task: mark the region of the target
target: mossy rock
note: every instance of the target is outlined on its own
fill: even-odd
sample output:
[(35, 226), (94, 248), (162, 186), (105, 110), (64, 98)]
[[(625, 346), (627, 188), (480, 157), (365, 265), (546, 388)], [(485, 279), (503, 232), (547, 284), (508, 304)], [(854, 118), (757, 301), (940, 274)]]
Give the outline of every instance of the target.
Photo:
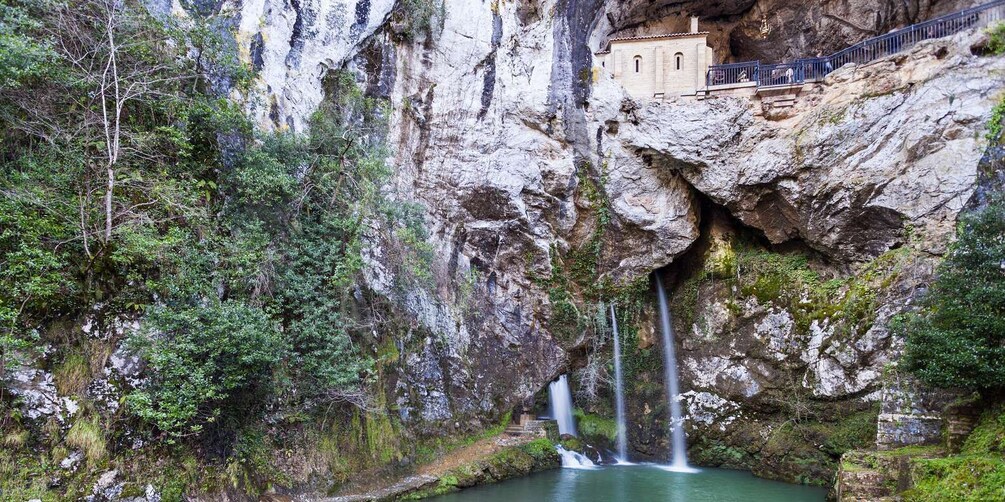
[(558, 442), (560, 439), (560, 435), (558, 429), (557, 423), (551, 420), (544, 422), (543, 427), (545, 431), (547, 437), (550, 441), (554, 442)]
[(441, 495), (459, 490), (459, 481), (457, 477), (449, 474), (440, 478), (438, 485), (432, 490), (434, 495)]
[(545, 438), (541, 438), (521, 446), (520, 448), (534, 459), (534, 469), (535, 471), (558, 467), (561, 465), (561, 458), (556, 449), (555, 445), (549, 440)]
[(1005, 453), (1005, 406), (999, 405), (985, 411), (978, 424), (965, 441), (963, 447), (963, 454), (1000, 454)]
[(576, 408), (575, 414), (578, 424), (578, 428), (581, 435), (592, 442), (600, 442), (610, 445), (616, 441), (617, 429), (616, 421), (612, 418), (605, 417), (595, 414), (586, 413)]
[(486, 480), (486, 474), (478, 463), (464, 465), (447, 473), (454, 479), (454, 485), (460, 488), (465, 488), (484, 483)]
[(486, 463), (486, 469), (491, 476), (496, 480), (503, 480), (528, 474), (534, 470), (535, 460), (530, 454), (517, 447), (509, 447), (497, 453), (488, 459)]
[(568, 435), (564, 435), (559, 443), (565, 450), (582, 452), (585, 448), (585, 444), (580, 438), (573, 436)]
[(995, 455), (961, 455), (947, 458), (929, 459), (914, 459), (911, 463), (911, 477), (915, 482), (915, 486), (902, 494), (904, 500), (921, 502), (950, 500), (959, 501), (978, 501), (1005, 500), (1005, 459)]
[(742, 448), (730, 445), (718, 440), (700, 440), (689, 449), (689, 455), (692, 462), (699, 465), (722, 467), (732, 469), (749, 469), (755, 461), (754, 457)]

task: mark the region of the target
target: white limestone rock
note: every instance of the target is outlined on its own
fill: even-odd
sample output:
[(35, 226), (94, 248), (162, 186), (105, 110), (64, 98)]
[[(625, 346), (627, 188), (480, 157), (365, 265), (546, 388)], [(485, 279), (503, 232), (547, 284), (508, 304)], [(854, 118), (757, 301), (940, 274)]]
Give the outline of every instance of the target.
[(682, 400), (685, 406), (687, 420), (707, 426), (716, 426), (722, 432), (738, 418), (736, 413), (740, 408), (739, 404), (709, 392), (688, 391), (681, 394)]
[(789, 354), (797, 350), (799, 345), (793, 334), (794, 326), (794, 321), (790, 313), (785, 310), (775, 311), (773, 310), (757, 324), (755, 333), (766, 346), (769, 357), (778, 361), (785, 360)]

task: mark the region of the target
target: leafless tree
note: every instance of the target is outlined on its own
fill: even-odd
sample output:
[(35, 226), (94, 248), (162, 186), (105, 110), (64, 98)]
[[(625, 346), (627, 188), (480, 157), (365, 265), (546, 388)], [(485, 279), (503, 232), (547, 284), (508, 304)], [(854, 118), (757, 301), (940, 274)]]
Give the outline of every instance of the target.
[[(96, 0), (82, 4), (58, 6), (42, 27), (69, 76), (28, 88), (5, 90), (3, 97), (9, 106), (0, 111), (2, 120), (25, 135), (58, 148), (81, 144), (88, 167), (78, 187), (78, 206), (67, 214), (77, 214), (84, 251), (91, 259), (95, 255), (92, 240), (99, 240), (105, 247), (111, 241), (117, 227), (132, 222), (139, 214), (138, 208), (155, 203), (149, 200), (130, 205), (122, 203), (116, 194), (125, 187), (141, 193), (150, 193), (135, 177), (123, 177), (122, 172), (130, 164), (163, 160), (163, 150), (151, 147), (147, 133), (130, 125), (129, 115), (145, 103), (175, 95), (177, 82), (195, 79), (195, 72), (183, 70), (185, 62), (173, 53), (178, 42), (168, 39), (165, 31), (127, 3), (117, 0)], [(163, 197), (156, 203), (166, 203), (168, 199)]]

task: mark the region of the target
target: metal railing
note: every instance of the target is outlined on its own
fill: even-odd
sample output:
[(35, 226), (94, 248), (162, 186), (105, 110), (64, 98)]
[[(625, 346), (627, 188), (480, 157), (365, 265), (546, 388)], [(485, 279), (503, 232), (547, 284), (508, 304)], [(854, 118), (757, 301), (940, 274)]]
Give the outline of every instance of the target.
[[(760, 63), (756, 61), (754, 62), (747, 62), (716, 65), (711, 67), (707, 75), (707, 86), (719, 85), (745, 83), (757, 81), (759, 74)], [(715, 72), (711, 71), (714, 67)]]
[(998, 0), (920, 23), (860, 42), (829, 56), (798, 59), (794, 62), (765, 65), (757, 61), (714, 65), (710, 66), (706, 76), (706, 85), (710, 87), (755, 82), (760, 87), (799, 84), (823, 79), (829, 73), (847, 64), (863, 64), (910, 48), (924, 40), (946, 37), (973, 28), (988, 27), (993, 23), (1005, 20), (1005, 0)]

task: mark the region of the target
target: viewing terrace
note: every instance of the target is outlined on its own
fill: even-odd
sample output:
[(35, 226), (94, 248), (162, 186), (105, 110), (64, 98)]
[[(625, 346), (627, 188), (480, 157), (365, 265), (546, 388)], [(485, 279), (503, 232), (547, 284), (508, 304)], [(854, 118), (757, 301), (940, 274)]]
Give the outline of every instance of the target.
[(731, 63), (710, 66), (706, 75), (706, 87), (699, 92), (705, 95), (741, 89), (749, 89), (757, 92), (761, 90), (784, 89), (822, 80), (836, 69), (849, 64), (864, 64), (909, 49), (921, 41), (949, 36), (967, 30), (987, 27), (1005, 19), (1005, 0), (996, 0), (865, 40), (829, 56), (799, 59), (791, 62), (774, 64), (763, 64), (759, 61)]

